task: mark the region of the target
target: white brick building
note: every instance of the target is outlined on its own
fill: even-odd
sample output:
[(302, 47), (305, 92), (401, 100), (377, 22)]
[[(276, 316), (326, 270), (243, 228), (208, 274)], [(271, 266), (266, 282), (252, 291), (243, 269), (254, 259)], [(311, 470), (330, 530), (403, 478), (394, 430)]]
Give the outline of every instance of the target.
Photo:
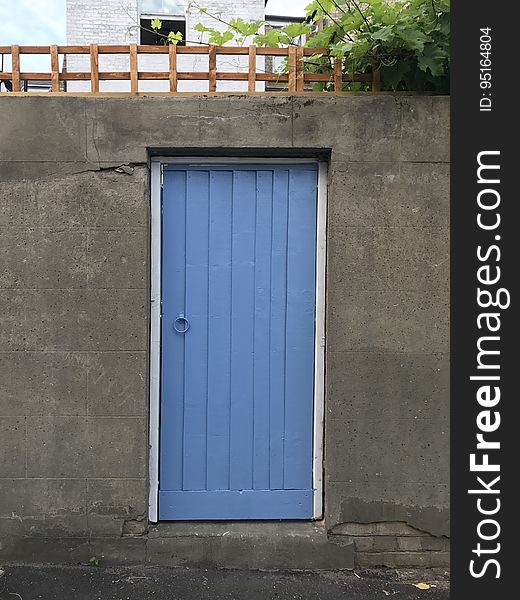
[[(216, 15), (224, 21), (239, 17), (245, 20), (263, 20), (265, 16), (265, 0), (199, 0), (195, 2), (187, 0), (66, 0), (67, 45), (147, 43), (146, 34), (139, 26), (148, 24), (150, 18), (159, 17), (166, 27), (170, 26), (174, 31), (185, 28), (185, 38), (188, 45), (196, 44), (206, 40), (194, 28), (198, 22), (216, 29), (225, 30), (227, 26), (209, 15)], [(208, 57), (203, 55), (183, 55), (178, 57), (178, 71), (208, 71)], [(168, 55), (139, 55), (139, 71), (168, 71)], [(99, 71), (128, 71), (128, 56), (99, 55)], [(247, 69), (247, 57), (218, 56), (217, 70), (234, 71)], [(67, 60), (67, 71), (89, 71), (89, 57), (85, 55), (70, 55)], [(129, 81), (100, 81), (100, 91), (129, 91)], [(180, 81), (178, 91), (208, 91), (208, 81)], [(139, 81), (139, 91), (162, 91), (167, 89), (168, 83), (160, 81)], [(247, 89), (247, 83), (217, 81), (217, 91), (231, 87), (235, 89)], [(89, 82), (69, 82), (68, 90), (81, 91), (90, 89)], [(200, 14), (199, 6), (208, 9), (208, 14)], [(256, 89), (262, 90), (260, 81)], [(259, 57), (258, 68), (262, 68)]]

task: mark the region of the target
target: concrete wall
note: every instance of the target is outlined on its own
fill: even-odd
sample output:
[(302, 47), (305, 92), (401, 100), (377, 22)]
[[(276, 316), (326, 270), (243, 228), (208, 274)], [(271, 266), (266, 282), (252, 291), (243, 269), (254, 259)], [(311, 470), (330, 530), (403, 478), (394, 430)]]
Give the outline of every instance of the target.
[[(304, 530), (310, 555), (329, 557), (317, 567), (362, 564), (444, 565), (447, 561), (449, 526), (448, 500), (449, 256), (449, 101), (446, 97), (365, 96), (224, 97), (0, 97), (0, 484), (0, 560), (87, 560), (93, 553), (114, 561), (242, 566), (244, 525), (225, 526), (238, 539), (198, 525), (146, 527), (149, 272), (149, 197), (147, 160), (150, 152), (275, 156), (329, 155), (325, 461), (325, 521)], [(270, 541), (280, 534), (280, 544), (265, 553), (287, 565), (285, 526), (263, 525), (247, 530), (252, 536), (266, 534)], [(273, 565), (256, 554), (246, 566)], [(291, 566), (317, 566), (297, 557)], [(121, 164), (133, 165), (131, 175), (116, 169)], [(324, 552), (314, 552), (319, 539)]]
[[(142, 12), (140, 0), (66, 0), (67, 44), (74, 45), (139, 43), (140, 35), (138, 26)], [(201, 42), (207, 43), (208, 34), (201, 35), (195, 28), (198, 23), (222, 31), (226, 30), (228, 26), (214, 18), (218, 17), (226, 22), (234, 18), (241, 18), (245, 21), (265, 19), (265, 0), (206, 0), (199, 5), (208, 9), (208, 14), (200, 14), (199, 9), (193, 4), (185, 2), (184, 16), (186, 20), (186, 38), (188, 45), (195, 45)], [(178, 55), (178, 72), (208, 71), (208, 55)], [(169, 71), (168, 55), (140, 55), (138, 59), (140, 71)], [(129, 56), (111, 55), (99, 55), (99, 71), (129, 71)], [(218, 56), (217, 61), (217, 71), (244, 72), (248, 70), (248, 57)], [(90, 72), (90, 60), (88, 55), (67, 55), (67, 71)], [(130, 91), (130, 81), (100, 81), (100, 91)], [(178, 91), (208, 91), (208, 81), (187, 81), (181, 80), (178, 85)], [(169, 81), (140, 81), (139, 86), (140, 91), (169, 91)], [(247, 90), (247, 82), (235, 82), (217, 81), (217, 91), (232, 90), (236, 91)], [(68, 91), (90, 91), (90, 82), (67, 82)], [(264, 57), (257, 57), (257, 69), (264, 69)], [(257, 82), (257, 90), (261, 92), (264, 88), (264, 82)], [(169, 15), (174, 19), (180, 15)]]

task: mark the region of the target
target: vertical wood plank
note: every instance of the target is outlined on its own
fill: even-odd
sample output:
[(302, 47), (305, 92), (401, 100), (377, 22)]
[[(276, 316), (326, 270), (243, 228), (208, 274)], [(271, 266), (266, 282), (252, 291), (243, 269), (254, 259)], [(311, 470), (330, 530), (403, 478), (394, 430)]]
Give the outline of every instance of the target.
[(372, 74), (372, 92), (377, 92), (381, 91), (381, 75), (379, 69), (375, 68), (374, 67)]
[(131, 93), (136, 94), (138, 93), (138, 67), (137, 44), (130, 44), (130, 50), (129, 48), (130, 56), (130, 75), (131, 89)]
[(173, 93), (177, 92), (177, 48), (175, 44), (169, 44), (169, 78), (170, 92)]
[(253, 488), (259, 490), (269, 489), (270, 480), (269, 469), (270, 465), (269, 432), (270, 414), (270, 393), (271, 285), (272, 222), (273, 214), (273, 171), (261, 170), (257, 174), (257, 199), (255, 241), (255, 280), (254, 333), (253, 405), (254, 417), (253, 464)]
[(232, 256), (232, 320), (231, 343), (230, 430), (230, 489), (239, 490), (252, 489), (253, 440), (254, 430), (253, 396), (254, 386), (254, 325), (255, 225), (257, 184), (255, 171), (237, 169), (234, 173), (233, 189)]
[(209, 48), (209, 92), (216, 92), (216, 67), (217, 69), (216, 60), (216, 45), (210, 45)]
[(285, 325), (285, 405), (284, 428), (284, 489), (310, 489), (312, 485), (312, 435), (313, 413), (315, 275), (315, 243), (316, 229), (310, 225), (316, 223), (317, 168), (313, 165), (308, 167), (290, 168), (288, 199), (288, 222), (286, 282), (287, 287)]
[(183, 490), (205, 490), (207, 483), (207, 424), (208, 376), (208, 333), (209, 319), (208, 302), (209, 278), (209, 172), (195, 169), (187, 171), (186, 220), (186, 255), (185, 312), (191, 324), (188, 332), (183, 334), (185, 346), (184, 387), (184, 415)]
[(231, 373), (231, 297), (232, 275), (231, 265), (232, 257), (232, 201), (233, 175), (232, 171), (215, 170), (210, 172), (209, 231), (209, 265), (208, 296), (209, 318), (208, 345), (208, 396), (207, 419), (207, 490), (223, 490), (228, 488), (229, 478), (230, 395)]
[(248, 76), (248, 92), (255, 92), (256, 90), (256, 45), (249, 45), (249, 53)]
[(296, 50), (297, 50), (296, 61), (296, 91), (300, 92), (304, 91), (304, 49), (302, 46), (298, 46)]
[(342, 68), (343, 67), (341, 58), (334, 58), (334, 92), (342, 92), (343, 83), (342, 79), (343, 75)]
[(273, 191), (273, 213), (271, 237), (271, 260), (270, 315), (270, 350), (269, 354), (270, 366), (269, 392), (270, 400), (269, 448), (270, 456), (270, 484), (269, 489), (283, 489), (284, 477), (284, 422), (286, 395), (285, 388), (286, 322), (287, 290), (287, 252), (288, 218), (289, 170), (281, 167), (274, 170)]
[(288, 92), (296, 92), (296, 75), (297, 61), (296, 50), (297, 50), (295, 46), (290, 46), (288, 49)]
[(95, 93), (99, 92), (99, 65), (98, 46), (95, 44), (90, 44), (90, 66), (91, 76), (90, 74), (91, 82), (91, 92)]
[(169, 490), (183, 490), (183, 467), (184, 445), (183, 431), (184, 421), (185, 359), (185, 346), (186, 336), (178, 334), (173, 330), (173, 322), (178, 314), (185, 311), (186, 283), (186, 215), (187, 193), (187, 171), (171, 171), (165, 170), (164, 176), (162, 210), (163, 228), (165, 233), (162, 237), (162, 254), (164, 265), (169, 265), (162, 273), (162, 352), (161, 361), (163, 374), (175, 371), (175, 377), (161, 376), (160, 460), (160, 479), (161, 487), (166, 481)]
[(59, 68), (58, 45), (51, 45), (50, 48), (51, 70), (51, 92), (59, 92)]
[(11, 45), (12, 73), (12, 91), (17, 92), (21, 91), (20, 71), (19, 45)]

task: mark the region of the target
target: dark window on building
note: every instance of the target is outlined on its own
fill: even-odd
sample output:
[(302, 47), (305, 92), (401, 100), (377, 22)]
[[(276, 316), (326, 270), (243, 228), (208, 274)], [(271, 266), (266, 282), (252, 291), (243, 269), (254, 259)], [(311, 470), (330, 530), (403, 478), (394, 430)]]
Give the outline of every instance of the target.
[(140, 19), (141, 30), (140, 40), (142, 45), (159, 45), (165, 43), (165, 38), (161, 36), (167, 36), (169, 32), (181, 32), (184, 40), (178, 45), (185, 45), (186, 25), (185, 20), (172, 20), (161, 18), (162, 26), (158, 31), (158, 33), (163, 35), (158, 35), (153, 31), (151, 29), (151, 19), (145, 18)]

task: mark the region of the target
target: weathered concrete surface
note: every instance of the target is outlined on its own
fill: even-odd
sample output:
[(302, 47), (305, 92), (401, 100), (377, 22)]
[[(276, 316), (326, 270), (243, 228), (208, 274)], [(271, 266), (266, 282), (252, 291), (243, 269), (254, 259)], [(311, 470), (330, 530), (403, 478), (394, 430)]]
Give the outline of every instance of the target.
[[(313, 546), (330, 553), (329, 564), (349, 566), (355, 554), (362, 564), (441, 564), (447, 560), (448, 511), (449, 247), (449, 100), (445, 97), (364, 96), (314, 97), (4, 97), (0, 98), (0, 376), (0, 560), (84, 561), (93, 554), (103, 554), (108, 562), (202, 564), (211, 557), (224, 566), (242, 556), (242, 565), (285, 566), (307, 561)], [(147, 162), (150, 153), (270, 156), (329, 156), (325, 460), (325, 527), (332, 535), (315, 544), (254, 547), (264, 538), (261, 524), (249, 544), (212, 536), (209, 553), (193, 538), (169, 534), (166, 528), (146, 534), (149, 239), (149, 190)], [(343, 530), (343, 524), (383, 524), (392, 522), (421, 532), (415, 545), (401, 534), (382, 540), (371, 534), (354, 537)], [(132, 175), (116, 171), (115, 166), (133, 164)]]
[(323, 525), (301, 522), (272, 523), (268, 522), (241, 522), (205, 523), (164, 523), (150, 528), (147, 549), (147, 563), (166, 566), (213, 567), (224, 565), (228, 568), (249, 569), (268, 569), (275, 565), (281, 565), (288, 569), (324, 570), (341, 570), (354, 568), (354, 547), (352, 541), (344, 536), (328, 536)]
[(383, 578), (358, 578), (352, 574), (293, 573), (188, 569), (143, 568), (107, 569), (103, 567), (38, 567), (18, 566), (7, 568), (4, 577), (0, 579), (0, 600), (5, 600), (20, 597), (24, 600), (61, 600), (68, 597), (77, 600), (139, 600), (152, 598), (159, 600), (227, 600), (231, 599), (260, 600), (370, 600), (396, 595), (400, 600), (449, 600), (449, 589), (445, 582), (434, 580), (429, 591), (421, 591), (414, 587), (412, 582), (431, 581), (420, 574), (408, 582)]

